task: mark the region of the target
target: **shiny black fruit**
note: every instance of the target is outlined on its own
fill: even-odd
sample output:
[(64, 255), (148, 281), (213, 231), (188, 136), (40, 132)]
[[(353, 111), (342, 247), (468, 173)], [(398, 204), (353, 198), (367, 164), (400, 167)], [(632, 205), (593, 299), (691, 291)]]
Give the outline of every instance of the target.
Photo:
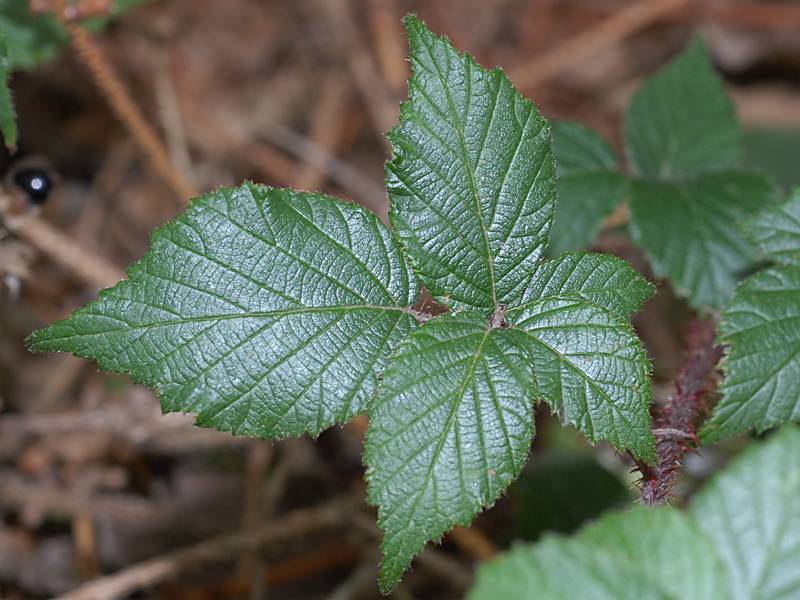
[(13, 182), (20, 190), (24, 192), (33, 204), (41, 204), (46, 201), (53, 187), (53, 181), (47, 170), (41, 168), (30, 167), (17, 169), (13, 176)]

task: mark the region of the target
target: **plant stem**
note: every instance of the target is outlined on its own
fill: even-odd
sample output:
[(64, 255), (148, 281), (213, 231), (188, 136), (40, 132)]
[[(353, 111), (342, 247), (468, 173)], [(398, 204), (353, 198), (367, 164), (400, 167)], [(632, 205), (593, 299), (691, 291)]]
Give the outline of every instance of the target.
[(713, 321), (698, 318), (692, 322), (689, 334), (685, 362), (674, 381), (675, 391), (668, 399), (666, 404), (656, 409), (653, 432), (656, 440), (657, 463), (654, 467), (637, 460), (637, 468), (642, 474), (641, 485), (641, 500), (646, 504), (660, 504), (667, 501), (685, 454), (695, 447), (697, 427), (708, 411), (702, 398), (717, 386), (716, 367), (722, 355), (722, 347), (715, 344), (715, 325)]

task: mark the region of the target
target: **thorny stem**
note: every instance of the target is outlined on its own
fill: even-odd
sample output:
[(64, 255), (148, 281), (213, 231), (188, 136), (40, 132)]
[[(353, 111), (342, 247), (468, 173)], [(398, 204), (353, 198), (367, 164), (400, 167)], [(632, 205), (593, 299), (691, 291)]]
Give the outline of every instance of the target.
[(646, 504), (661, 504), (669, 499), (671, 489), (686, 453), (692, 450), (697, 443), (696, 434), (698, 425), (708, 411), (702, 397), (715, 389), (717, 382), (716, 367), (722, 355), (722, 347), (715, 344), (715, 325), (713, 321), (698, 318), (692, 322), (689, 334), (685, 363), (675, 379), (675, 392), (668, 399), (666, 404), (656, 409), (653, 432), (656, 440), (657, 463), (654, 467), (637, 460), (637, 467), (643, 476), (640, 483), (642, 501)]

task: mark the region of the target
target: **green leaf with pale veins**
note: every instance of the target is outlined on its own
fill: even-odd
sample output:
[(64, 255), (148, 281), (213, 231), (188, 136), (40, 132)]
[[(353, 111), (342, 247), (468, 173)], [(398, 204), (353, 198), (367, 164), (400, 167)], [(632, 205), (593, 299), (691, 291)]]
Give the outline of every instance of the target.
[(391, 201), (390, 218), (428, 290), (440, 301), (449, 306), (485, 310), (490, 314), (497, 304), (513, 304), (519, 297), (542, 254), (555, 207), (555, 167), (550, 145), (550, 127), (531, 102), (521, 96), (500, 69), (485, 70), (468, 54), (459, 54), (446, 39), (436, 36), (415, 16), (405, 18), (411, 53), (413, 75), (409, 82), (409, 99), (401, 107), (400, 124), (387, 135), (393, 147), (392, 159), (386, 164), (387, 184)]
[(530, 365), (521, 331), (490, 327), (482, 315), (470, 313), (437, 317), (412, 333), (390, 362), (371, 410), (365, 449), (370, 502), (379, 506), (379, 525), (385, 532), (380, 582), (382, 590), (389, 591), (427, 541), (439, 538), (455, 524), (467, 525), (483, 507), (491, 505), (523, 468), (534, 430), (532, 388), (530, 384)]
[(711, 170), (725, 169), (737, 165), (742, 158), (742, 136), (732, 101), (726, 95), (722, 80), (715, 72), (704, 45), (697, 37), (684, 52), (642, 85), (634, 97), (625, 115), (624, 130), (627, 152), (635, 172), (645, 178), (670, 179), (681, 179)]
[(313, 434), (364, 411), (388, 355), (415, 324), (408, 308), (417, 299), (417, 283), (393, 236), (374, 215), (359, 207), (326, 196), (247, 184), (239, 188), (218, 190), (192, 202), (186, 212), (153, 233), (149, 252), (129, 269), (128, 278), (64, 320), (33, 334), (28, 341), (33, 351), (67, 351), (96, 360), (103, 369), (125, 373), (158, 391), (164, 410), (197, 413), (197, 423), (240, 434), (262, 437), (279, 437), (309, 432)]
[(455, 524), (467, 524), (478, 511), (492, 503), (522, 467), (532, 433), (532, 402), (543, 399), (593, 441), (606, 440), (646, 461), (654, 460), (654, 443), (650, 429), (649, 363), (627, 319), (651, 292), (650, 285), (620, 259), (583, 253), (542, 261), (554, 205), (554, 167), (548, 126), (530, 102), (520, 96), (500, 70), (481, 69), (470, 56), (457, 53), (446, 39), (437, 37), (413, 16), (406, 19), (413, 71), (398, 127), (388, 134), (395, 154), (387, 166), (391, 219), (421, 279), (439, 300), (455, 308), (455, 315), (438, 318), (416, 330), (389, 362), (383, 383), (371, 407), (366, 452), (371, 502), (379, 506), (380, 525), (385, 532), (381, 581), (382, 589), (389, 590), (428, 540), (436, 540)]
[(509, 310), (509, 322), (525, 332), (534, 366), (533, 383), (536, 398), (545, 400), (564, 421), (577, 427), (593, 442), (605, 440), (620, 450), (628, 449), (636, 456), (648, 461), (655, 460), (654, 442), (650, 428), (649, 406), (651, 399), (649, 380), (650, 363), (628, 321), (599, 306), (580, 299), (555, 295)]
[(618, 168), (618, 161), (612, 149), (596, 132), (578, 123), (562, 121), (553, 123), (553, 150), (558, 166), (558, 203), (554, 220), (550, 233), (550, 244), (547, 250), (552, 254), (586, 247), (595, 238), (605, 218), (623, 201), (628, 191), (628, 181)]
[(745, 280), (722, 315), (719, 331), (719, 340), (728, 347), (722, 366), (725, 376), (720, 387), (723, 397), (715, 407), (711, 418), (700, 433), (705, 444), (753, 429), (760, 432), (789, 421), (800, 421), (800, 191), (789, 202), (763, 212), (750, 222), (747, 232), (766, 257), (780, 264), (766, 269)]
[(800, 470), (795, 466), (800, 452), (800, 429), (789, 425), (765, 442), (757, 442), (693, 496), (689, 512), (668, 508), (637, 507), (625, 513), (609, 514), (570, 537), (548, 536), (536, 544), (520, 546), (479, 568), (476, 583), (467, 598), (471, 600), (543, 598), (547, 600), (651, 598), (665, 600), (701, 599), (716, 600), (787, 600), (797, 598), (800, 579)]
[(534, 365), (533, 381), (537, 398), (548, 402), (564, 421), (577, 427), (592, 441), (606, 440), (620, 450), (627, 449), (645, 460), (654, 459), (654, 443), (650, 429), (649, 403), (651, 399), (649, 381), (650, 363), (627, 319), (653, 291), (652, 286), (623, 260), (600, 254), (578, 253), (563, 255), (542, 263), (534, 274), (521, 304), (508, 310), (508, 321), (525, 332)]
[(767, 441), (754, 444), (700, 491), (692, 500), (691, 514), (696, 524), (712, 542), (724, 568), (727, 581), (725, 597), (734, 600), (786, 600), (798, 598), (800, 588), (800, 473), (797, 462), (800, 455), (800, 429), (794, 426), (786, 426)]
[(552, 300), (578, 300), (604, 308), (621, 317), (627, 317), (641, 309), (642, 303), (654, 293), (654, 287), (625, 261), (611, 255), (583, 252), (566, 253), (541, 263), (532, 276), (519, 305), (513, 308), (513, 312), (524, 310), (527, 303), (539, 302), (545, 299)]
[(0, 132), (3, 136), (6, 147), (13, 150), (16, 146), (17, 134), (16, 116), (11, 91), (9, 86), (10, 72), (10, 63), (5, 36), (0, 30)]
[(800, 187), (793, 191), (792, 198), (784, 204), (771, 210), (767, 210), (760, 214), (749, 224), (748, 231), (750, 239), (760, 247), (765, 256), (779, 263), (786, 264), (800, 264)]
[(533, 400), (546, 400), (568, 422), (578, 426), (592, 441), (605, 440), (648, 461), (654, 460), (654, 443), (650, 429), (649, 363), (626, 318), (651, 293), (651, 286), (626, 263), (618, 258), (584, 253), (562, 256), (541, 264), (525, 294), (526, 303), (508, 310), (509, 328), (487, 326), (486, 318), (473, 312), (438, 318), (417, 329), (389, 362), (385, 379), (371, 410), (366, 449), (371, 502), (379, 505), (380, 525), (385, 531), (382, 587), (389, 590), (426, 542), (438, 538), (456, 523), (466, 524), (482, 507), (489, 506), (521, 469), (533, 429), (531, 413)]
[(727, 598), (721, 566), (710, 543), (683, 514), (668, 508), (637, 507), (626, 513), (611, 514), (588, 526), (572, 537), (550, 536), (535, 545), (521, 546), (479, 569), (476, 584), (468, 597), (472, 600), (540, 598), (550, 600), (569, 600), (587, 598), (608, 600), (649, 598), (661, 600), (682, 600), (690, 598), (713, 600)]
[[(394, 156), (386, 166), (394, 233), (362, 209), (319, 195), (249, 185), (209, 194), (153, 235), (151, 251), (129, 270), (128, 280), (102, 293), (98, 300), (29, 339), (33, 350), (65, 350), (96, 359), (103, 368), (127, 373), (158, 390), (164, 409), (197, 413), (198, 423), (249, 435), (272, 437), (319, 431), (369, 408), (370, 422), (366, 445), (370, 501), (377, 505), (384, 534), (381, 588), (389, 591), (424, 545), (493, 503), (522, 468), (532, 439), (534, 402), (545, 401), (594, 441), (605, 440), (645, 461), (654, 461), (654, 443), (650, 431), (648, 361), (627, 320), (652, 291), (651, 286), (620, 259), (587, 253), (567, 254), (542, 262), (555, 203), (555, 170), (548, 124), (498, 69), (486, 71), (411, 16), (406, 19), (414, 72), (399, 126), (390, 133)], [(454, 311), (415, 328), (416, 276)]]
[(687, 297), (693, 307), (721, 308), (730, 300), (737, 282), (756, 259), (756, 250), (740, 231), (744, 222), (775, 202), (777, 195), (771, 180), (759, 174), (743, 171), (712, 172), (681, 182), (633, 181), (630, 201), (630, 228), (635, 241), (647, 252), (656, 275), (669, 278), (678, 293)]
[(719, 334), (720, 341), (728, 347), (722, 366), (725, 376), (720, 387), (723, 397), (715, 407), (711, 418), (701, 431), (701, 440), (707, 444), (754, 428), (760, 432), (785, 422), (800, 420), (800, 265), (775, 267), (764, 270), (747, 279), (738, 289), (732, 302), (722, 315)]

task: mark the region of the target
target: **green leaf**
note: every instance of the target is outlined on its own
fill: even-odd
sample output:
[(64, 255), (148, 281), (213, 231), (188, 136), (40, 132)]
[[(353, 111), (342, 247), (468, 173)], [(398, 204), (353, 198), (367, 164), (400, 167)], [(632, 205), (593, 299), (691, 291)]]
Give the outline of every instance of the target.
[(773, 600), (797, 598), (800, 585), (800, 472), (796, 465), (800, 454), (800, 430), (793, 426), (787, 426), (764, 443), (755, 443), (693, 498), (691, 514), (696, 524), (712, 542), (724, 568), (727, 581), (726, 599), (741, 600), (760, 598)]
[(625, 261), (614, 256), (594, 253), (567, 253), (541, 263), (533, 274), (519, 306), (514, 307), (512, 311), (524, 311), (526, 303), (537, 303), (543, 300), (580, 300), (606, 309), (622, 317), (628, 317), (639, 310), (643, 302), (654, 293), (654, 287)]
[(750, 239), (758, 246), (767, 257), (779, 263), (786, 264), (800, 264), (800, 188), (794, 190), (793, 196), (789, 201), (782, 205), (759, 214), (750, 224), (748, 231)]
[[(370, 484), (370, 501), (379, 506), (380, 525), (386, 533), (383, 546), (382, 589), (389, 590), (428, 540), (437, 539), (455, 524), (467, 524), (482, 507), (490, 505), (522, 468), (533, 429), (531, 412), (533, 399), (546, 400), (568, 422), (574, 424), (593, 441), (604, 440), (645, 460), (654, 460), (654, 442), (650, 429), (649, 363), (626, 318), (652, 290), (649, 284), (623, 261), (609, 256), (585, 254), (565, 255), (541, 264), (524, 295), (527, 303), (508, 309), (509, 329), (493, 327), (481, 313), (462, 313), (437, 318), (415, 331), (389, 362), (383, 383), (370, 410), (370, 423), (365, 454)], [(607, 303), (613, 311), (590, 302), (594, 300)]]
[(572, 538), (550, 536), (536, 545), (519, 547), (478, 569), (477, 583), (469, 595), (470, 600), (543, 598), (565, 600), (580, 598), (605, 599), (610, 600), (648, 598), (663, 600), (680, 600), (688, 598), (726, 599), (721, 568), (711, 545), (683, 514), (668, 508), (637, 507), (626, 513), (612, 514), (587, 527)]
[(737, 291), (731, 304), (722, 315), (719, 340), (729, 347), (722, 364), (725, 376), (720, 388), (723, 396), (701, 433), (702, 443), (707, 444), (753, 428), (760, 432), (790, 420), (800, 420), (800, 265), (776, 267), (764, 270), (746, 280)]
[(553, 123), (553, 150), (558, 166), (558, 201), (555, 218), (550, 233), (550, 244), (547, 250), (552, 254), (585, 247), (595, 238), (604, 220), (625, 197), (628, 190), (628, 181), (617, 167), (617, 159), (609, 145), (594, 131), (578, 123), (561, 121)]
[(16, 116), (11, 93), (9, 86), (10, 72), (10, 63), (4, 34), (0, 30), (0, 132), (3, 136), (6, 147), (10, 150), (14, 150), (16, 146), (17, 134)]
[(402, 105), (399, 125), (388, 134), (394, 154), (386, 166), (388, 192), (391, 199), (390, 218), (427, 288), (439, 301), (450, 306), (483, 310), (490, 314), (497, 304), (513, 304), (520, 296), (545, 247), (555, 204), (555, 167), (550, 145), (550, 128), (531, 102), (522, 97), (499, 68), (488, 71), (480, 67), (469, 54), (459, 54), (445, 38), (437, 37), (417, 18), (409, 15), (405, 22), (410, 45), (413, 75), (409, 82), (409, 100)]
[(5, 33), (10, 60), (10, 70), (29, 69), (52, 58), (60, 46), (66, 42), (66, 34), (53, 14), (48, 13), (35, 15), (31, 13), (28, 0), (0, 0), (0, 30)]
[(624, 119), (624, 131), (628, 155), (636, 173), (646, 178), (677, 179), (711, 170), (725, 169), (739, 164), (742, 153), (741, 132), (737, 121), (733, 104), (726, 94), (721, 79), (714, 71), (704, 44), (697, 37), (688, 48), (672, 62), (643, 84), (633, 99)]
[(649, 507), (641, 506), (624, 513), (610, 514), (594, 525), (588, 527), (578, 534), (578, 539), (586, 543), (591, 543), (598, 551), (614, 557), (616, 562), (634, 567), (636, 572), (642, 574), (658, 589), (668, 597), (678, 599), (698, 598), (709, 599), (716, 598), (725, 599), (723, 571), (709, 541), (704, 538), (700, 530), (681, 512), (664, 507)]
[(523, 303), (507, 310), (509, 322), (526, 333), (535, 367), (533, 379), (537, 398), (546, 401), (564, 421), (577, 427), (593, 442), (606, 440), (620, 450), (627, 449), (644, 460), (654, 460), (654, 443), (650, 428), (649, 404), (651, 400), (649, 380), (650, 363), (628, 321), (629, 315), (639, 309), (643, 301), (653, 293), (653, 287), (624, 261), (608, 255), (577, 253), (565, 254), (540, 264), (523, 296)]
[(534, 429), (529, 360), (525, 352), (525, 341), (520, 331), (489, 327), (484, 317), (470, 313), (440, 316), (417, 329), (403, 342), (387, 368), (380, 390), (371, 408), (365, 451), (370, 502), (379, 506), (379, 525), (385, 532), (380, 581), (382, 591), (389, 591), (427, 541), (438, 538), (455, 524), (468, 524), (481, 508), (492, 504), (521, 470), (526, 459)]
[(547, 401), (562, 420), (578, 428), (593, 442), (605, 440), (620, 450), (628, 449), (636, 456), (651, 463), (655, 458), (654, 442), (650, 427), (649, 405), (651, 400), (649, 380), (650, 363), (628, 321), (603, 308), (580, 299), (571, 299), (555, 296), (542, 299), (509, 311), (509, 321), (526, 333), (534, 366), (533, 383), (536, 398)]
[(755, 249), (739, 231), (745, 221), (774, 202), (777, 197), (772, 182), (762, 175), (743, 171), (728, 171), (701, 175), (694, 179), (680, 182), (633, 181), (630, 200), (631, 230), (634, 240), (647, 252), (656, 275), (669, 278), (678, 293), (688, 297), (691, 306), (721, 308), (729, 301), (738, 280), (756, 259)]
[(259, 437), (277, 437), (317, 432), (364, 411), (388, 355), (415, 324), (408, 308), (418, 295), (417, 283), (391, 234), (371, 212), (326, 196), (247, 184), (235, 189), (221, 189), (192, 202), (186, 212), (153, 233), (150, 251), (127, 271), (129, 279), (101, 293), (98, 300), (74, 312), (72, 316), (32, 335), (28, 343), (33, 351), (67, 351), (96, 360), (103, 369), (131, 374), (135, 381), (157, 388), (164, 410), (196, 413), (201, 425)]

